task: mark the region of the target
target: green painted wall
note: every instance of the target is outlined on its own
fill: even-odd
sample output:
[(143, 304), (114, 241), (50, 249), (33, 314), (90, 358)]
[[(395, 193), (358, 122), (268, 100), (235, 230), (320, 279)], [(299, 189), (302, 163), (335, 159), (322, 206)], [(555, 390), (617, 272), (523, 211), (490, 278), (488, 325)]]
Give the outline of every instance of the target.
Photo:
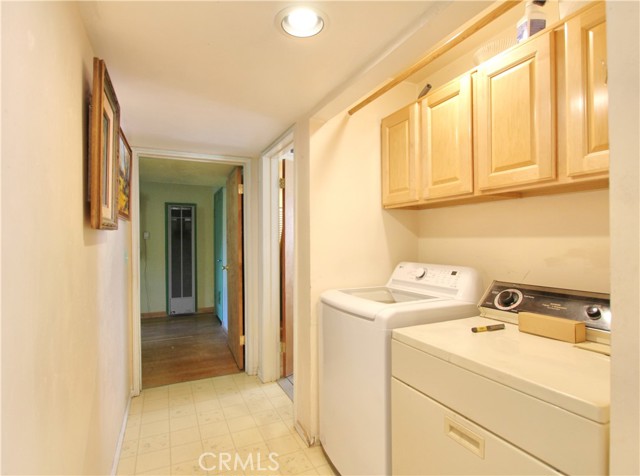
[[(141, 312), (162, 312), (166, 310), (165, 245), (165, 203), (196, 203), (197, 247), (197, 305), (199, 309), (214, 306), (213, 210), (213, 198), (215, 190), (209, 187), (147, 182), (140, 182), (140, 189), (141, 297)], [(144, 240), (144, 231), (150, 232), (150, 239)]]

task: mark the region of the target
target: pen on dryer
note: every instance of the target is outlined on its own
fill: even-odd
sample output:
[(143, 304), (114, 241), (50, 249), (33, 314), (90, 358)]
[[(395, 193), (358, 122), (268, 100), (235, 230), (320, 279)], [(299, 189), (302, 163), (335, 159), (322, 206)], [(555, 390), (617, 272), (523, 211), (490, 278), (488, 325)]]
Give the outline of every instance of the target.
[(505, 329), (505, 325), (503, 324), (497, 324), (493, 325), (473, 327), (472, 326), (471, 331), (474, 333), (493, 331)]

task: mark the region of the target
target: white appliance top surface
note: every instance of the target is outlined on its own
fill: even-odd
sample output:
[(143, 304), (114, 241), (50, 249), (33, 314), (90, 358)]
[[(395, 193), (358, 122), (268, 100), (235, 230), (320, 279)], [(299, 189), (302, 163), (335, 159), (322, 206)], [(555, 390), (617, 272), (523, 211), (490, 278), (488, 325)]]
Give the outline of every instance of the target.
[(469, 318), (393, 330), (394, 339), (482, 376), (599, 423), (609, 423), (610, 393), (610, 357), (578, 348), (572, 344), (519, 332), (517, 325), (507, 323), (504, 330), (475, 333), (471, 332), (471, 327), (490, 325), (499, 322), (478, 316)]
[(354, 316), (376, 322), (377, 326), (389, 329), (455, 318), (467, 317), (477, 313), (477, 304), (482, 294), (482, 284), (477, 271), (467, 267), (448, 265), (402, 262), (397, 265), (385, 286), (328, 290), (322, 293), (320, 297), (323, 303)]
[(425, 294), (421, 294), (385, 287), (375, 287), (373, 288), (367, 288), (345, 289), (340, 291), (344, 293), (358, 298), (365, 299), (385, 304), (392, 304), (404, 302), (411, 302), (424, 300), (437, 299), (437, 297)]
[[(440, 299), (450, 299), (477, 304), (483, 289), (478, 273), (475, 269), (461, 266), (419, 263), (401, 262), (395, 268), (387, 283), (383, 286), (341, 289), (326, 291), (321, 297), (324, 302), (328, 295), (335, 305), (337, 300), (350, 301), (354, 303), (369, 301), (384, 305), (392, 305), (414, 301), (430, 301)], [(338, 298), (338, 294), (342, 295), (342, 299)]]

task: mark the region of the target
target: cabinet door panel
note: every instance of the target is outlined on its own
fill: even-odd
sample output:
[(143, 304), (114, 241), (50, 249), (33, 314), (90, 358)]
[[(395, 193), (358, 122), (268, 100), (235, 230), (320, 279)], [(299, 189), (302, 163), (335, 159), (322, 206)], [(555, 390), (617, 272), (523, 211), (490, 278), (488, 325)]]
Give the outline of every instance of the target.
[(601, 4), (572, 19), (565, 26), (566, 64), (566, 108), (568, 112), (566, 117), (567, 145), (567, 175), (571, 177), (607, 171), (609, 164), (608, 107), (605, 5)]
[(552, 35), (546, 34), (484, 64), (478, 69), (477, 101), (478, 187), (482, 191), (534, 183), (554, 178), (556, 174), (554, 138), (554, 103), (551, 49)]
[(472, 127), (471, 97), (471, 76), (467, 74), (433, 92), (421, 102), (422, 134), (422, 154), (423, 198), (430, 199), (459, 196), (473, 192), (471, 127)]
[(414, 203), (418, 200), (418, 180), (417, 175), (418, 171), (417, 136), (416, 130), (417, 126), (417, 105), (414, 104), (398, 111), (383, 120), (381, 126), (381, 141), (383, 206)]

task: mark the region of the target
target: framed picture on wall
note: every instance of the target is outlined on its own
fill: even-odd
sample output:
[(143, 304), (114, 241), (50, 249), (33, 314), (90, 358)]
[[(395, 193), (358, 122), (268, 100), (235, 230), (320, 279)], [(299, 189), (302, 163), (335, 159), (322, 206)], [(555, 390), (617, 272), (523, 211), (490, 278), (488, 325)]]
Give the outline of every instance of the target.
[(130, 207), (131, 185), (131, 162), (132, 152), (127, 140), (121, 128), (119, 132), (118, 175), (118, 216), (124, 219), (130, 220)]
[(118, 209), (118, 179), (119, 124), (120, 114), (119, 104), (104, 62), (98, 58), (94, 58), (93, 69), (93, 80), (90, 123), (89, 179), (90, 211), (91, 226), (96, 229), (102, 229), (113, 230), (117, 229)]

